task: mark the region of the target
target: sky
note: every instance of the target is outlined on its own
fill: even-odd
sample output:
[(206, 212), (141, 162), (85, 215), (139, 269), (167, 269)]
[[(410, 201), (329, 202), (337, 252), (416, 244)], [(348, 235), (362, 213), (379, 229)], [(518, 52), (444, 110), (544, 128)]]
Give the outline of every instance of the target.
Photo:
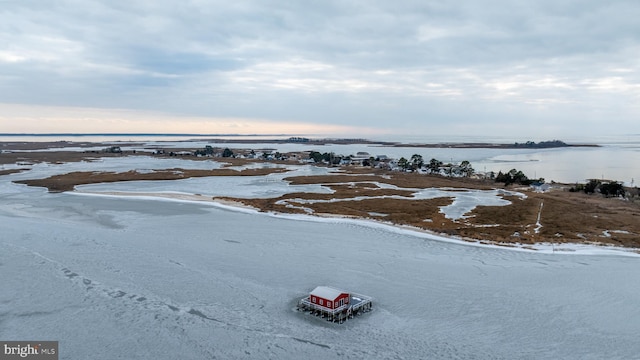
[(0, 0), (0, 133), (105, 132), (332, 135), (338, 137), (431, 136), (435, 135), (508, 136), (545, 140), (579, 136), (640, 133), (640, 2), (636, 0), (544, 0), (370, 1), (348, 0), (305, 1), (103, 0)]

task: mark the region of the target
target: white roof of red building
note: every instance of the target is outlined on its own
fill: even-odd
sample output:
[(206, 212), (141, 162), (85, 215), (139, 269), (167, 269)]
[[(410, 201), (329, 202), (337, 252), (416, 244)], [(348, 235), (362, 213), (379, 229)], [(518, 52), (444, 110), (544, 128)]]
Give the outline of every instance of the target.
[(319, 297), (325, 299), (329, 300), (333, 300), (335, 299), (340, 295), (347, 292), (336, 289), (331, 287), (325, 286), (317, 286), (311, 293), (311, 295)]

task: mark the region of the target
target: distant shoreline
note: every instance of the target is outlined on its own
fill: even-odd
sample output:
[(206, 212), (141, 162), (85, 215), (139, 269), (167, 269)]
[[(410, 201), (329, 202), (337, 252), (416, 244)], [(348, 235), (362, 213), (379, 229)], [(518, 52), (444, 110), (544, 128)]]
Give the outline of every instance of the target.
[(254, 144), (258, 143), (275, 144), (282, 144), (321, 145), (335, 144), (340, 145), (353, 145), (357, 144), (372, 145), (379, 145), (385, 147), (438, 148), (484, 148), (507, 149), (535, 149), (552, 148), (575, 147), (602, 147), (598, 144), (569, 144), (562, 142), (558, 142), (554, 144), (547, 142), (529, 144), (525, 143), (486, 143), (464, 142), (423, 143), (412, 143), (389, 141), (379, 141), (363, 139), (341, 138), (307, 139), (309, 138), (290, 138), (287, 139), (201, 139), (206, 140), (214, 141), (218, 143), (243, 144)]
[[(428, 148), (484, 149), (540, 149), (586, 147), (593, 148), (602, 147), (598, 144), (570, 144), (559, 141), (552, 141), (536, 143), (531, 142), (519, 143), (460, 142), (424, 143), (412, 143), (389, 141), (380, 141), (350, 138), (331, 138), (315, 139), (296, 137), (291, 137), (284, 139), (258, 139), (258, 137), (273, 137), (282, 135), (210, 135), (188, 134), (4, 134), (0, 133), (0, 137), (18, 137), (23, 136), (44, 137), (67, 136), (80, 138), (95, 136), (114, 137), (139, 136), (162, 137), (190, 137), (198, 137), (198, 141), (208, 141), (223, 144), (280, 144), (319, 145), (376, 145), (383, 147)], [(83, 147), (102, 145), (112, 142), (122, 144), (138, 144), (145, 140), (117, 140), (111, 141), (76, 141), (58, 140), (36, 141), (0, 141), (0, 149), (12, 146), (16, 149), (20, 149), (20, 146), (26, 146), (30, 149), (35, 149), (34, 144), (43, 145), (50, 148), (63, 147), (71, 145)], [(194, 139), (181, 139), (179, 140), (154, 140), (158, 142), (190, 142)], [(232, 137), (253, 137), (250, 139), (210, 138), (213, 136)]]

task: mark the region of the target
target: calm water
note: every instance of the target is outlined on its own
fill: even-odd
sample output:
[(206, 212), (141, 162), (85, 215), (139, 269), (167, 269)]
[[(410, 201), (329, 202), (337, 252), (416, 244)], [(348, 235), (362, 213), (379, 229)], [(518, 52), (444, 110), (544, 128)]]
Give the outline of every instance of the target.
[[(394, 158), (409, 158), (414, 154), (419, 154), (427, 161), (432, 158), (447, 162), (458, 163), (465, 160), (470, 161), (477, 172), (500, 171), (505, 172), (515, 168), (522, 171), (531, 178), (544, 177), (548, 182), (553, 181), (567, 183), (582, 182), (591, 178), (616, 180), (623, 182), (628, 186), (636, 186), (640, 178), (640, 133), (631, 135), (605, 136), (594, 138), (561, 138), (569, 144), (599, 144), (598, 148), (587, 147), (548, 149), (463, 149), (441, 148), (385, 147), (370, 145), (336, 145), (274, 144), (262, 143), (237, 145), (236, 147), (259, 149), (271, 149), (282, 152), (303, 151), (333, 152), (342, 155), (351, 155), (364, 151), (373, 156), (384, 155)], [(63, 140), (77, 142), (106, 142), (129, 141), (149, 143), (171, 147), (188, 147), (182, 141), (189, 140), (191, 147), (197, 148), (208, 144), (214, 146), (230, 146), (215, 139), (251, 139), (256, 141), (286, 138), (290, 135), (274, 136), (254, 136), (202, 135), (143, 135), (129, 134), (113, 136), (106, 134), (96, 134), (90, 136), (68, 135), (46, 136), (14, 136), (0, 135), (0, 141), (29, 141), (42, 142)], [(473, 142), (506, 143), (551, 140), (553, 139), (518, 139), (502, 137), (457, 136), (410, 136), (371, 140), (396, 141), (406, 143), (450, 143)]]

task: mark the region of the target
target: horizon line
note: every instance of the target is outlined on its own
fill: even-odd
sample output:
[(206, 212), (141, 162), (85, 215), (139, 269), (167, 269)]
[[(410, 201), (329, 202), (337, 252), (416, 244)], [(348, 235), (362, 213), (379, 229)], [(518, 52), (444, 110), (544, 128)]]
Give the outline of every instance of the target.
[(226, 133), (218, 134), (188, 133), (0, 133), (0, 136), (195, 136), (199, 137), (210, 136), (299, 136), (301, 135), (283, 134), (224, 134)]

